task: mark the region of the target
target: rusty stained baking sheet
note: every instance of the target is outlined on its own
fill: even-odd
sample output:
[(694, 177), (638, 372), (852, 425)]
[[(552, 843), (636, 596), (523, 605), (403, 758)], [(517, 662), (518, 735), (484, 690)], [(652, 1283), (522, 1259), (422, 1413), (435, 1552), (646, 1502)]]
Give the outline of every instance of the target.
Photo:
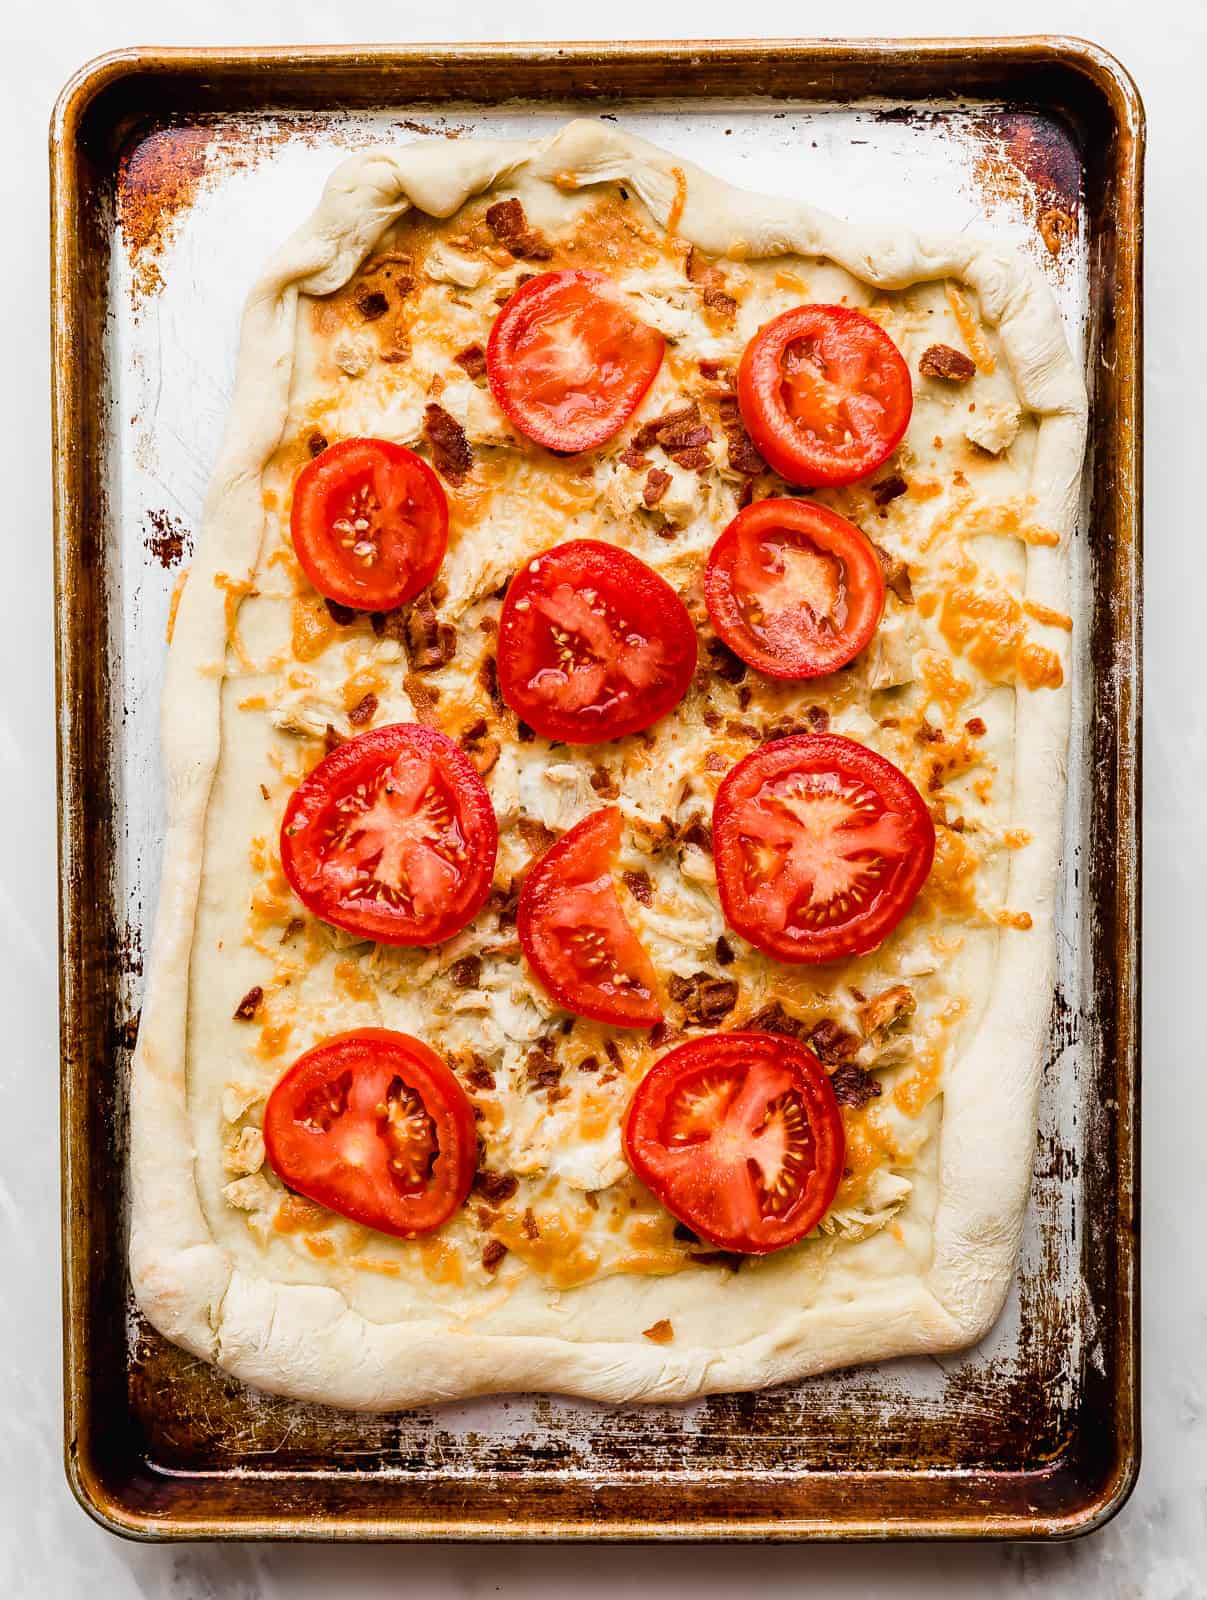
[[(91, 1225), (108, 1229), (104, 1286), (93, 1282), (87, 1331), (69, 1327), (69, 1408), (118, 1430), (117, 1456), (71, 1475), (91, 1508), (122, 1531), (349, 1536), (662, 1536), (1076, 1531), (1110, 1512), (1132, 1472), (1131, 1420), (1109, 1412), (1119, 1394), (1117, 1307), (1108, 1306), (1086, 1217), (1117, 1175), (1101, 1122), (1104, 1058), (1099, 881), (1086, 849), (1104, 800), (1098, 682), (1120, 662), (1091, 655), (1103, 596), (1089, 556), (1091, 470), (1072, 559), (1076, 654), (1068, 817), (1059, 916), (1059, 976), (1045, 1066), (1036, 1169), (1019, 1274), (993, 1334), (968, 1354), (891, 1362), (757, 1394), (709, 1397), (683, 1406), (610, 1408), (556, 1397), (501, 1397), (386, 1416), (354, 1416), (256, 1394), (167, 1344), (137, 1316), (123, 1279), (124, 1209), (114, 1205)], [(1087, 200), (1086, 149), (1060, 106), (988, 100), (834, 102), (674, 97), (603, 102), (393, 104), (382, 110), (211, 110), (130, 124), (106, 156), (93, 224), (92, 267), (105, 275), (90, 316), (104, 330), (94, 420), (105, 618), (95, 634), (107, 690), (107, 725), (97, 746), (114, 818), (110, 937), (119, 955), (104, 1071), (113, 1075), (101, 1119), (113, 1171), (121, 1166), (124, 1093), (157, 892), (163, 808), (157, 729), (168, 610), (200, 529), (201, 504), (231, 398), (241, 301), (268, 256), (310, 210), (340, 157), (373, 144), (483, 136), (538, 138), (574, 114), (600, 114), (743, 187), (795, 196), (858, 221), (898, 223), (928, 234), (975, 232), (1022, 251), (1043, 266), (1078, 355), (1101, 337), (1099, 215)], [(124, 1374), (100, 1402), (78, 1370), (102, 1345)], [(1090, 1428), (1098, 1437), (1092, 1466), (1076, 1469)], [(66, 588), (65, 604), (83, 605), (82, 588)]]

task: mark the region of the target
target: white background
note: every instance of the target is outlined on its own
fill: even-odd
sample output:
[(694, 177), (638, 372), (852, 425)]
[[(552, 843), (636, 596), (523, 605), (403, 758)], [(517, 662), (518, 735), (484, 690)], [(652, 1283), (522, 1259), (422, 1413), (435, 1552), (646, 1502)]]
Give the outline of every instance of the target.
[[(0, 230), (3, 348), (0, 390), (0, 507), (8, 528), (3, 583), (9, 597), (0, 637), (0, 1014), (0, 1251), (5, 1289), (0, 1316), (0, 1597), (183, 1600), (414, 1596), (716, 1597), (752, 1589), (764, 1596), (1040, 1595), (1183, 1600), (1207, 1596), (1207, 1261), (1200, 1209), (1207, 1196), (1202, 955), (1207, 863), (1201, 792), (1207, 780), (1207, 720), (1199, 696), (1203, 573), (1202, 373), (1207, 355), (1207, 300), (1201, 291), (1207, 240), (1201, 172), (1207, 140), (1207, 97), (1202, 80), (1207, 11), (1193, 0), (1015, 0), (1008, 6), (976, 0), (848, 0), (838, 9), (749, 0), (739, 9), (709, 0), (610, 0), (605, 14), (532, 0), (333, 4), (214, 1), (184, 9), (149, 0), (9, 2), (0, 18), (3, 221)], [(98, 52), (129, 44), (259, 44), (585, 38), (998, 33), (1002, 31), (1081, 34), (1114, 51), (1137, 78), (1149, 112), (1147, 323), (1147, 623), (1145, 719), (1144, 1466), (1134, 1498), (1107, 1530), (1068, 1546), (828, 1548), (414, 1548), (136, 1547), (92, 1525), (70, 1498), (60, 1464), (54, 737), (49, 460), (46, 126), (55, 94), (75, 67)]]

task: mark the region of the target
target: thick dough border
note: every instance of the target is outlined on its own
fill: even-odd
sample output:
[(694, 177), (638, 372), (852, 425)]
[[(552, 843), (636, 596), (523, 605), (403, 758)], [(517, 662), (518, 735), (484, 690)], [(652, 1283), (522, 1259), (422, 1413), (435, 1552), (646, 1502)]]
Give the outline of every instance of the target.
[(313, 216), (286, 243), (249, 296), (243, 319), (236, 388), (224, 445), (208, 492), (197, 558), (181, 600), (166, 671), (162, 733), (168, 816), (162, 889), (131, 1093), (132, 1278), (142, 1311), (167, 1338), (262, 1389), (350, 1408), (387, 1409), (482, 1393), (542, 1389), (604, 1400), (681, 1400), (706, 1392), (751, 1389), (856, 1362), (960, 1348), (983, 1336), (1000, 1310), (1013, 1271), (1032, 1166), (1039, 1073), (1054, 975), (1054, 905), (1064, 793), (1070, 687), (1017, 697), (1012, 820), (1026, 825), (1035, 842), (1012, 859), (1008, 903), (1032, 913), (1034, 933), (1000, 943), (991, 996), (979, 1030), (946, 1079), (933, 1262), (926, 1278), (871, 1292), (846, 1306), (803, 1311), (777, 1332), (736, 1346), (685, 1348), (453, 1333), (431, 1322), (379, 1324), (364, 1319), (331, 1287), (282, 1284), (238, 1270), (212, 1238), (197, 1193), (187, 1102), (186, 1030), (191, 946), (203, 864), (204, 823), (220, 750), (220, 665), (227, 649), (224, 598), (213, 576), (251, 577), (263, 533), (260, 477), (286, 422), (298, 294), (326, 294), (344, 285), (389, 225), (411, 204), (442, 218), (522, 165), (526, 177), (625, 181), (664, 225), (685, 175), (681, 237), (716, 255), (828, 257), (867, 283), (891, 290), (939, 277), (959, 279), (977, 291), (985, 319), (997, 326), (1019, 399), (1039, 420), (1031, 490), (1037, 518), (1061, 533), (1061, 548), (1027, 547), (1026, 593), (1051, 607), (1066, 605), (1068, 539), (1073, 527), (1087, 415), (1084, 388), (1049, 291), (1037, 269), (1006, 251), (964, 239), (923, 241), (907, 231), (853, 226), (796, 202), (748, 194), (603, 123), (580, 120), (540, 143), (477, 141), (423, 144), (357, 155), (336, 169)]

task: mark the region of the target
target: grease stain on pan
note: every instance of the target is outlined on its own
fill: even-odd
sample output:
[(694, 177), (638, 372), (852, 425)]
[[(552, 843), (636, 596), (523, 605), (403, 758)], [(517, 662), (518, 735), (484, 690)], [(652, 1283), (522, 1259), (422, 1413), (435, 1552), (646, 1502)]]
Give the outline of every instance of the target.
[(1071, 134), (1055, 118), (1027, 112), (999, 112), (968, 119), (968, 127), (979, 148), (974, 163), (974, 180), (986, 201), (1004, 203), (1017, 209), (1037, 231), (1046, 249), (1058, 264), (1077, 240), (1083, 198), (1080, 156)]
[[(131, 267), (133, 306), (164, 288), (163, 260), (198, 199), (233, 172), (255, 167), (287, 141), (299, 141), (316, 148), (351, 151), (383, 141), (381, 130), (342, 112), (281, 115), (216, 116), (146, 127), (131, 137), (119, 158), (116, 183), (118, 224)], [(392, 127), (417, 135), (456, 139), (469, 129), (467, 125), (436, 116), (426, 123), (409, 117), (397, 120)]]
[(1084, 198), (1081, 155), (1070, 131), (1055, 117), (1029, 111), (993, 110), (970, 116), (967, 110), (920, 105), (896, 105), (874, 111), (874, 121), (920, 127), (943, 123), (956, 139), (971, 146), (972, 180), (983, 202), (992, 207), (1002, 205), (1020, 215), (1036, 232), (1061, 273), (1077, 241)]
[(148, 530), (144, 538), (144, 547), (164, 570), (172, 570), (193, 552), (193, 536), (180, 519), (173, 516), (167, 511), (154, 509), (147, 512), (144, 519), (144, 524)]

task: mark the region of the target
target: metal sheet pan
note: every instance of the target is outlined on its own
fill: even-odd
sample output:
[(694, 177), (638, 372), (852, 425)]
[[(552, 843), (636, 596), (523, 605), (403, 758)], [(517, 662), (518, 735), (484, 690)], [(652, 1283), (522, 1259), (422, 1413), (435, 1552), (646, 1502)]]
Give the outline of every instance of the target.
[[(120, 53), (86, 67), (63, 91), (52, 126), (56, 541), (61, 847), (65, 1413), (67, 1474), (84, 1507), (113, 1530), (141, 1537), (732, 1539), (1067, 1536), (1101, 1524), (1125, 1499), (1138, 1466), (1136, 1257), (1138, 1012), (1139, 425), (1142, 106), (1125, 71), (1095, 47), (1067, 39), (446, 47)], [(126, 1086), (158, 871), (157, 704), (170, 593), (193, 536), (231, 385), (239, 303), (262, 259), (308, 210), (338, 156), (373, 141), (539, 131), (581, 112), (610, 116), (746, 186), (794, 193), (848, 215), (991, 233), (1043, 261), (1092, 381), (1092, 450), (1074, 559), (1078, 652), (1059, 975), (1046, 1067), (1035, 1179), (1019, 1276), (1003, 1319), (980, 1348), (959, 1357), (891, 1363), (752, 1395), (711, 1397), (683, 1407), (611, 1409), (547, 1397), (513, 1397), (379, 1417), (354, 1416), (257, 1395), (164, 1342), (132, 1310), (125, 1271), (124, 1136)]]

